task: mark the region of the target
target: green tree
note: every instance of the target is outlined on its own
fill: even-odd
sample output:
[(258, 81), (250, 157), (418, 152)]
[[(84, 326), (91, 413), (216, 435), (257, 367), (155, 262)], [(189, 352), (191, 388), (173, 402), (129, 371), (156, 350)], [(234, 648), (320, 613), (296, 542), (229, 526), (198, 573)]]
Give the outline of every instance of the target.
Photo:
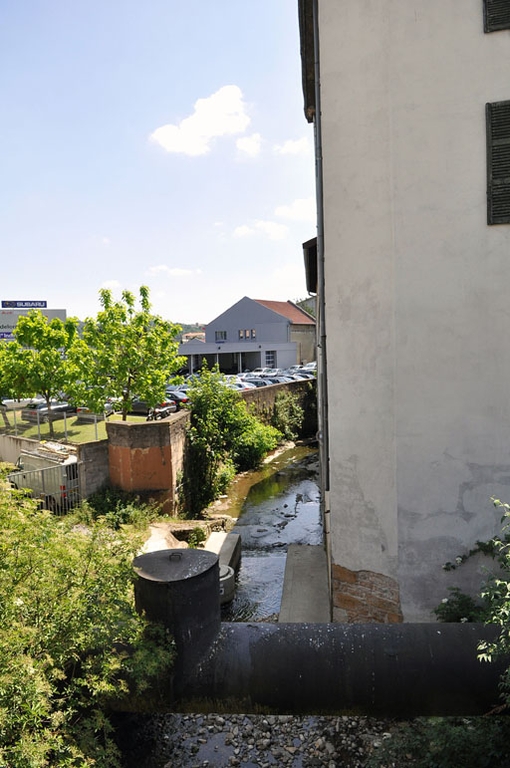
[[(15, 341), (6, 344), (0, 356), (0, 377), (2, 388), (15, 397), (30, 397), (37, 393), (43, 396), (49, 410), (52, 399), (59, 397), (67, 388), (74, 375), (74, 370), (68, 356), (70, 350), (77, 338), (77, 319), (70, 318), (64, 322), (57, 318), (50, 320), (38, 310), (31, 310), (27, 315), (19, 317), (14, 333)], [(54, 434), (52, 419), (48, 417), (49, 423), (50, 435)]]
[(0, 765), (13, 768), (120, 768), (119, 754), (114, 742), (109, 710), (112, 704), (127, 696), (138, 696), (158, 679), (167, 680), (173, 657), (173, 646), (163, 629), (147, 625), (134, 608), (132, 558), (140, 542), (130, 541), (123, 532), (110, 530), (102, 523), (73, 527), (71, 517), (56, 518), (44, 510), (39, 510), (32, 500), (5, 489), (0, 484), (0, 523), (2, 530), (0, 545)]
[(191, 424), (188, 431), (180, 498), (185, 511), (192, 516), (196, 516), (224, 491), (236, 472), (255, 468), (266, 453), (276, 447), (281, 435), (275, 428), (264, 425), (248, 412), (246, 405), (238, 391), (228, 388), (225, 377), (216, 366), (211, 370), (204, 366), (199, 377), (193, 380), (188, 392), (191, 403)]
[(163, 400), (167, 383), (184, 362), (184, 358), (177, 356), (179, 326), (151, 313), (151, 307), (148, 288), (143, 285), (140, 289), (140, 308), (137, 309), (134, 294), (124, 290), (121, 301), (114, 301), (110, 290), (100, 290), (100, 303), (102, 308), (95, 318), (87, 318), (84, 323), (81, 342), (73, 349), (72, 358), (79, 372), (73, 391), (74, 396), (95, 411), (100, 413), (104, 408), (105, 399), (110, 398), (120, 401), (124, 421), (136, 395), (152, 406)]

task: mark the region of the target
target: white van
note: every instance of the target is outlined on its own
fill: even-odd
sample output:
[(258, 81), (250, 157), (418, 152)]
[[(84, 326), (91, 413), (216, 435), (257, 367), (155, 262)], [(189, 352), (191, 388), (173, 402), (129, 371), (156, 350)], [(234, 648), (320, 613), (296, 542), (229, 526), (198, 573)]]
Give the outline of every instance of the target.
[(58, 514), (62, 514), (77, 504), (80, 500), (78, 464), (76, 453), (67, 447), (55, 443), (56, 448), (49, 444), (42, 444), (35, 452), (22, 451), (16, 463), (16, 470), (8, 475), (8, 480), (13, 488), (30, 490), (33, 497), (39, 500), (44, 507)]

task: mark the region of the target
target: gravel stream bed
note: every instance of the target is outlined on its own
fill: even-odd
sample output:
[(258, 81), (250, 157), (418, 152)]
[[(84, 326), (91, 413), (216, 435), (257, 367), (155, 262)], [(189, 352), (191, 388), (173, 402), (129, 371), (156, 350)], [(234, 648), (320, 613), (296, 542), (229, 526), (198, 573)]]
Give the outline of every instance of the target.
[(394, 721), (364, 717), (342, 716), (331, 717), (315, 716), (233, 715), (209, 714), (205, 715), (169, 714), (144, 718), (128, 718), (123, 728), (124, 768), (229, 768), (237, 766), (241, 768), (271, 768), (278, 765), (287, 768), (363, 768), (368, 756), (380, 747), (384, 740), (390, 738)]

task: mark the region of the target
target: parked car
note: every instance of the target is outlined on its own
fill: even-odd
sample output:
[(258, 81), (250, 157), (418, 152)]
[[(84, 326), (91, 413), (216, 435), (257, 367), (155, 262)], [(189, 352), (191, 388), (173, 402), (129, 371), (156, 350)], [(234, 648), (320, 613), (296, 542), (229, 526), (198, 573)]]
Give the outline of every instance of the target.
[[(147, 416), (151, 409), (148, 405), (147, 402), (137, 397), (132, 400), (131, 406), (129, 410), (130, 413), (135, 414)], [(177, 401), (173, 397), (167, 396), (164, 401), (156, 406), (159, 408), (168, 407), (166, 408), (177, 410)]]
[(17, 410), (21, 409), (34, 402), (39, 402), (39, 400), (46, 402), (41, 398), (26, 398), (22, 399), (0, 399), (0, 407), (4, 408), (8, 410)]
[(49, 410), (45, 400), (38, 400), (28, 404), (21, 410), (21, 419), (31, 422), (48, 423), (56, 420), (63, 419), (65, 414), (71, 414), (76, 412), (76, 406), (70, 403), (63, 401), (51, 401)]
[(255, 384), (249, 382), (245, 380), (228, 380), (225, 385), (229, 388), (239, 391), (247, 390), (255, 388)]
[(182, 406), (190, 402), (190, 399), (186, 391), (178, 389), (167, 389), (166, 392), (168, 398), (175, 401), (177, 405), (177, 410)]
[(92, 421), (97, 420), (99, 421), (109, 417), (119, 408), (119, 400), (107, 400), (104, 404), (103, 411), (100, 413), (94, 413), (91, 409), (86, 406), (78, 406), (76, 409), (78, 419), (82, 421)]
[(247, 376), (249, 375), (245, 376), (244, 381), (245, 381), (253, 385), (258, 388), (260, 387), (267, 386), (270, 382), (263, 378), (258, 376)]

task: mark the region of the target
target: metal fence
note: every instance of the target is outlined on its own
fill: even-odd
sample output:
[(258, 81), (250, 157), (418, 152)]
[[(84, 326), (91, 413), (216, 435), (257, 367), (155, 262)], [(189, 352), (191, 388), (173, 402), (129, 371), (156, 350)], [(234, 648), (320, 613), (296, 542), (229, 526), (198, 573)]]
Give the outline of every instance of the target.
[(14, 489), (25, 489), (31, 496), (39, 501), (41, 506), (52, 511), (56, 514), (61, 515), (80, 503), (81, 499), (80, 484), (80, 465), (78, 462), (63, 464), (28, 471), (18, 470), (9, 474), (8, 479)]

